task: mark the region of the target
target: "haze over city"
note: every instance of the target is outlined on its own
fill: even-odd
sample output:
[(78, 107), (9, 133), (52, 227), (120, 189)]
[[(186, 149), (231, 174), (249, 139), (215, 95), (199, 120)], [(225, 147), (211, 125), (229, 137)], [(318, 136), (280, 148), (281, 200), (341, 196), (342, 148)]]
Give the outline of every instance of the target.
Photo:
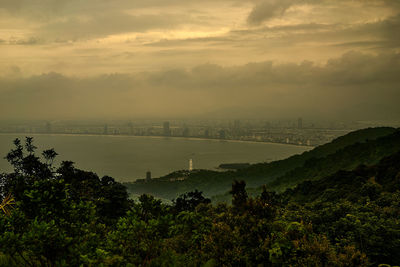
[(19, 0), (0, 0), (0, 266), (302, 266), (395, 267), (400, 261), (400, 0)]
[(0, 1), (0, 119), (52, 119), (133, 118), (244, 117), (270, 118), (302, 116), (315, 119), (394, 120), (399, 119), (400, 79), (399, 29), (400, 23), (400, 2), (383, 0), (329, 1), (304, 0), (300, 1), (238, 1), (234, 0), (206, 1), (136, 1), (118, 0), (58, 1), (54, 0), (42, 1)]

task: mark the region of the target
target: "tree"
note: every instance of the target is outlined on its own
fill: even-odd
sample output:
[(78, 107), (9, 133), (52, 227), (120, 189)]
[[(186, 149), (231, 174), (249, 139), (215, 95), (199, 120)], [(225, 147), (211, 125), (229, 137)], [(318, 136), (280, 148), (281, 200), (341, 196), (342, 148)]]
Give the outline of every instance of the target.
[(25, 147), (28, 153), (30, 154), (34, 154), (34, 152), (37, 148), (37, 147), (33, 145), (33, 137), (26, 137), (25, 142)]
[(246, 185), (245, 181), (239, 181), (235, 180), (232, 185), (232, 188), (230, 192), (228, 193), (232, 194), (232, 203), (234, 207), (240, 210), (244, 207), (248, 198), (248, 197), (247, 193), (245, 189)]
[(0, 209), (8, 216), (10, 216), (11, 212), (12, 206), (15, 205), (15, 200), (11, 194), (10, 192), (3, 200), (0, 204)]
[(186, 211), (194, 211), (196, 207), (200, 204), (207, 204), (211, 203), (211, 200), (203, 196), (201, 191), (196, 190), (180, 195), (177, 199), (172, 201), (177, 212)]
[(42, 154), (46, 161), (46, 164), (51, 168), (52, 165), (55, 158), (58, 154), (58, 152), (57, 154), (53, 148), (52, 149), (44, 150), (42, 153)]
[(15, 173), (17, 173), (21, 171), (23, 155), (23, 145), (22, 147), (21, 142), (17, 137), (13, 142), (15, 146), (15, 148), (13, 149), (7, 154), (5, 158), (14, 168)]

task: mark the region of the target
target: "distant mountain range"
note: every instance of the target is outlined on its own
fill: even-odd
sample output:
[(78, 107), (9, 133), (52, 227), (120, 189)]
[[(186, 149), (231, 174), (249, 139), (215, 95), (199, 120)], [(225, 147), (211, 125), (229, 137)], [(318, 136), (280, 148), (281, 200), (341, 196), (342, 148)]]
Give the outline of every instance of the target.
[(335, 173), (340, 170), (352, 170), (361, 164), (370, 165), (378, 163), (382, 158), (400, 151), (400, 133), (399, 129), (387, 127), (369, 128), (355, 131), (338, 138), (327, 144), (322, 145), (301, 154), (292, 156), (286, 159), (267, 163), (254, 164), (246, 168), (235, 171), (221, 172), (206, 170), (196, 170), (192, 172), (178, 171), (163, 177), (144, 182), (125, 183), (131, 195), (139, 195), (145, 193), (151, 194), (159, 198), (170, 200), (175, 198), (181, 194), (197, 189), (203, 192), (205, 196), (212, 197), (214, 201), (225, 201), (230, 198), (227, 193), (231, 186), (233, 180), (244, 180), (247, 184), (249, 193), (258, 195), (261, 191), (261, 186), (266, 184), (268, 189), (281, 192), (306, 180), (317, 180)]

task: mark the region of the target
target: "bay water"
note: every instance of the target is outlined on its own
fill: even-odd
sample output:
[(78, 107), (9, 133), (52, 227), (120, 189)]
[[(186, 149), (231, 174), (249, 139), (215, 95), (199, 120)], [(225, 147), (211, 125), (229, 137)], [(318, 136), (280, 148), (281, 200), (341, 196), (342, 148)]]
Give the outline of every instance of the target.
[[(192, 159), (194, 169), (215, 169), (222, 163), (251, 163), (268, 162), (288, 157), (311, 149), (311, 147), (258, 142), (231, 141), (189, 138), (110, 135), (73, 135), (51, 134), (27, 134), (34, 138), (34, 143), (38, 148), (36, 154), (40, 155), (44, 149), (54, 148), (58, 155), (55, 162), (56, 167), (63, 160), (69, 160), (75, 162), (76, 167), (85, 170), (96, 172), (99, 176), (108, 175), (119, 181), (126, 182), (145, 177), (147, 171), (151, 171), (153, 177), (159, 177), (175, 171), (189, 168), (189, 160)], [(0, 173), (12, 171), (12, 167), (4, 158), (13, 146), (13, 140), (18, 137), (24, 142), (26, 134), (0, 134)]]

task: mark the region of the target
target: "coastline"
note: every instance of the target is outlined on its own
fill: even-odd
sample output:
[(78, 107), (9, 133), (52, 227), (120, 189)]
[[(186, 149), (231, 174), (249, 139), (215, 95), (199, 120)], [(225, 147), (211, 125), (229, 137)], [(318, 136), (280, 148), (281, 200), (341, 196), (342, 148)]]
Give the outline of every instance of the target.
[(243, 143), (264, 144), (289, 146), (306, 147), (313, 149), (315, 146), (304, 145), (288, 143), (273, 142), (267, 141), (260, 141), (244, 140), (222, 139), (211, 138), (197, 137), (193, 137), (171, 136), (150, 136), (128, 135), (122, 134), (118, 135), (108, 134), (109, 135), (101, 134), (91, 134), (69, 133), (15, 133), (9, 132), (11, 133), (0, 133), (0, 135), (12, 135), (17, 134), (15, 135), (36, 136), (46, 136), (44, 135), (53, 136), (88, 136), (121, 138), (143, 138), (166, 139), (178, 139), (182, 140), (201, 141), (224, 142)]

